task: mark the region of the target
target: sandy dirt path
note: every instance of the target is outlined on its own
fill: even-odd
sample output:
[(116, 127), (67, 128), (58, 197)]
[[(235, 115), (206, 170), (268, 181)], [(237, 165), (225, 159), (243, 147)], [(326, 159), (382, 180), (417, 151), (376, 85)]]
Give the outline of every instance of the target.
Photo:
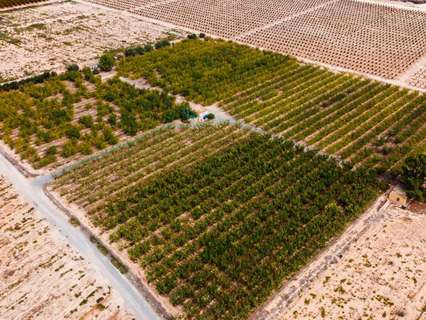
[(44, 184), (49, 180), (50, 176), (45, 176), (34, 179), (28, 179), (24, 176), (9, 162), (5, 159), (3, 155), (0, 155), (0, 175), (2, 175), (11, 182), (15, 190), (30, 204), (34, 206), (41, 216), (49, 223), (50, 227), (59, 231), (62, 236), (66, 239), (73, 249), (78, 251), (105, 280), (120, 296), (124, 301), (124, 305), (137, 319), (150, 320), (156, 320), (161, 318), (154, 311), (142, 295), (130, 282), (127, 278), (123, 275), (111, 264), (110, 260), (101, 253), (97, 248), (79, 229), (72, 226), (66, 217), (45, 195), (43, 189)]

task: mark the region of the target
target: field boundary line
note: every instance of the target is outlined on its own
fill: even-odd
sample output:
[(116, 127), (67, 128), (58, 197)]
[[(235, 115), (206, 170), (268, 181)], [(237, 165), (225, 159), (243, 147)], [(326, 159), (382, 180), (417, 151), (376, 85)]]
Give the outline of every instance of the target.
[(288, 281), (284, 281), (284, 285), (274, 293), (271, 296), (262, 306), (249, 317), (249, 320), (278, 320), (284, 309), (286, 309), (292, 304), (299, 293), (303, 290), (332, 264), (337, 263), (343, 256), (343, 255), (358, 238), (362, 235), (375, 223), (385, 218), (384, 211), (391, 205), (387, 197), (390, 189), (374, 200), (362, 215), (353, 221), (348, 223), (346, 228), (341, 233), (331, 240), (330, 244), (315, 257), (303, 268), (290, 279)]
[(231, 38), (233, 40), (240, 40), (240, 39), (251, 35), (259, 31), (260, 31), (271, 28), (277, 25), (282, 23), (293, 19), (306, 14), (317, 10), (327, 6), (342, 1), (340, 0), (331, 0), (311, 8), (307, 9), (303, 11), (286, 17), (275, 21), (265, 25), (258, 27), (246, 32), (240, 34)]
[[(75, 219), (79, 224), (78, 228), (87, 236), (91, 239), (93, 239), (99, 244), (106, 248), (108, 252), (107, 256), (117, 260), (121, 264), (127, 267), (128, 263), (124, 261), (120, 255), (116, 253), (116, 250), (110, 246), (110, 244), (105, 241), (94, 232), (91, 227), (80, 219), (80, 217), (72, 213), (67, 207), (49, 188), (48, 183), (45, 183), (42, 187), (43, 192), (52, 203), (62, 212), (71, 219)], [(173, 317), (151, 291), (147, 284), (140, 280), (137, 274), (136, 274), (128, 268), (128, 271), (124, 275), (138, 290), (146, 299), (146, 300), (153, 308), (162, 319), (173, 319)]]

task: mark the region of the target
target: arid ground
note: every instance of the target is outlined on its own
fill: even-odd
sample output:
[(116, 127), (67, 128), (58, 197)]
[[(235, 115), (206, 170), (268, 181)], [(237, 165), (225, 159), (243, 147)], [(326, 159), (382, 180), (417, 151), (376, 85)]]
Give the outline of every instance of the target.
[(47, 70), (62, 71), (66, 64), (76, 63), (80, 65), (90, 65), (95, 63), (99, 55), (105, 50), (121, 48), (136, 44), (146, 43), (164, 35), (169, 30), (164, 27), (146, 22), (133, 16), (121, 14), (113, 11), (75, 2), (64, 2), (0, 13), (0, 55), (2, 63), (0, 65), (0, 81), (11, 80), (40, 73)]
[(424, 231), (426, 227), (426, 215), (416, 213), (390, 206), (382, 213), (382, 217), (354, 242), (349, 249), (337, 263), (333, 264), (309, 285), (284, 312), (281, 319), (423, 319), (426, 305), (426, 271), (424, 267), (426, 260), (426, 236)]
[(0, 311), (1, 319), (133, 319), (133, 316), (123, 309), (121, 298), (105, 283), (100, 274), (90, 267), (88, 263), (76, 252), (68, 246), (65, 240), (42, 219), (38, 212), (21, 198), (4, 178), (0, 176)]

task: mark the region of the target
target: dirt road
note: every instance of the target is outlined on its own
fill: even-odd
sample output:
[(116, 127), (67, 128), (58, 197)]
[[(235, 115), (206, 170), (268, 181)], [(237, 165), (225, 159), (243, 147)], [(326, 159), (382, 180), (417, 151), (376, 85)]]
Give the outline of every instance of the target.
[(22, 175), (4, 156), (0, 154), (0, 174), (7, 178), (13, 185), (15, 189), (22, 197), (36, 208), (42, 217), (46, 219), (51, 226), (59, 231), (67, 240), (72, 247), (76, 250), (104, 277), (105, 281), (109, 283), (123, 299), (125, 303), (125, 307), (138, 319), (149, 320), (156, 320), (160, 318), (148, 303), (144, 297), (130, 282), (127, 278), (123, 275), (113, 266), (108, 258), (101, 254), (94, 244), (77, 228), (70, 224), (65, 214), (58, 209), (47, 197), (43, 190), (44, 184), (50, 180), (49, 176), (40, 177), (35, 179), (29, 179)]

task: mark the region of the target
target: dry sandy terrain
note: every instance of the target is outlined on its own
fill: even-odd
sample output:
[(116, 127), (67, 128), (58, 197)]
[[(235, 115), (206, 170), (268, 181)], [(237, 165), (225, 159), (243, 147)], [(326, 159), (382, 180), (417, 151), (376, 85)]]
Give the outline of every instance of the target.
[(47, 70), (61, 71), (66, 63), (74, 63), (88, 65), (93, 64), (99, 54), (108, 49), (113, 49), (130, 46), (132, 44), (153, 41), (164, 34), (168, 29), (122, 13), (74, 2), (66, 2), (0, 13), (0, 63), (0, 80), (20, 78)]
[(419, 319), (425, 318), (426, 295), (426, 215), (414, 213), (391, 206), (383, 211), (380, 220), (372, 224), (370, 228), (344, 253), (342, 259), (333, 264), (300, 293), (290, 306), (282, 313), (280, 319), (284, 320), (305, 319)]
[(31, 206), (18, 196), (8, 182), (0, 175), (0, 316), (2, 320), (15, 319), (52, 319), (53, 314), (55, 319), (130, 319), (134, 318), (121, 307), (122, 302), (117, 295), (100, 277), (59, 235), (56, 231), (50, 230), (48, 225)]

